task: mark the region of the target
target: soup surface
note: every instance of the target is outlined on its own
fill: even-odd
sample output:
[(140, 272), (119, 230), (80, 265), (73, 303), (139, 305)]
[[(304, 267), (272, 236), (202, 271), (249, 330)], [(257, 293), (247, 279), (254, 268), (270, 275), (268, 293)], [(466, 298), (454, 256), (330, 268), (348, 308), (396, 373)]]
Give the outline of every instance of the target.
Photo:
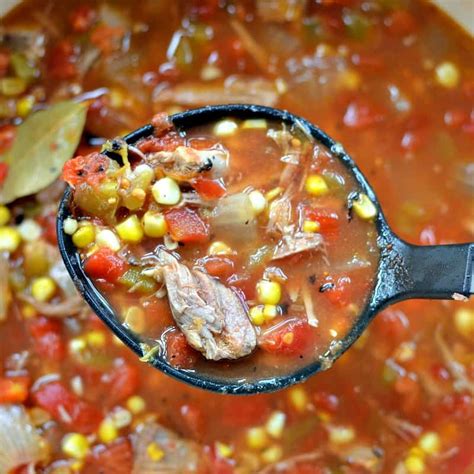
[[(225, 377), (245, 381), (287, 374), (314, 361), (342, 338), (363, 309), (373, 283), (378, 261), (377, 232), (373, 223), (377, 210), (338, 158), (313, 140), (303, 128), (257, 119), (240, 121), (227, 119), (178, 133), (165, 115), (157, 115), (153, 120), (155, 134), (130, 148), (121, 139), (106, 143), (102, 150), (114, 150), (123, 161), (122, 167), (106, 156), (95, 153), (75, 158), (64, 165), (63, 177), (74, 189), (75, 218), (67, 219), (64, 226), (81, 253), (84, 269), (114, 304), (121, 322), (141, 336), (145, 361), (155, 354), (165, 356), (172, 365), (205, 373), (224, 371)], [(205, 362), (237, 359), (242, 363), (233, 366)]]
[[(127, 0), (73, 1), (29, 0), (1, 19), (0, 42), (0, 182), (0, 472), (30, 473), (33, 464), (39, 473), (95, 473), (168, 472), (257, 473), (467, 473), (473, 471), (474, 407), (473, 301), (409, 301), (379, 313), (364, 337), (329, 370), (300, 385), (275, 394), (248, 397), (220, 396), (184, 386), (144, 364), (111, 336), (77, 296), (59, 260), (54, 231), (57, 203), (65, 185), (57, 180), (66, 159), (99, 151), (106, 138), (120, 136), (149, 121), (154, 114), (213, 103), (246, 102), (276, 106), (306, 117), (343, 144), (374, 186), (390, 224), (405, 240), (422, 245), (474, 240), (473, 151), (474, 46), (471, 39), (428, 3), (413, 0), (225, 1), (141, 0), (140, 6)], [(250, 184), (266, 192), (267, 182)]]

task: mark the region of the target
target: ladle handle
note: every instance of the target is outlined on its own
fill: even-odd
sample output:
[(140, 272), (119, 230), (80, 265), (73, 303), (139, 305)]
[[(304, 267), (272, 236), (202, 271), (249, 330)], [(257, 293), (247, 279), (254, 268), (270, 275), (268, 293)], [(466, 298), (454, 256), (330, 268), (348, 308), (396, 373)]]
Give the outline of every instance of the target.
[(474, 294), (474, 243), (463, 244), (428, 246), (417, 246), (406, 244), (403, 250), (403, 266), (407, 277), (398, 288), (398, 293), (394, 299), (399, 300), (414, 298), (447, 299), (452, 299), (455, 294), (467, 296)]

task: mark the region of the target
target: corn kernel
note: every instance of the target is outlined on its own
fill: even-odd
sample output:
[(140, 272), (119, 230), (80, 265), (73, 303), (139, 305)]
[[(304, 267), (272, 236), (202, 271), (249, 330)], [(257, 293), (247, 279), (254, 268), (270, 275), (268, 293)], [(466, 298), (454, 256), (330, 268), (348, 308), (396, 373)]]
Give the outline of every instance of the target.
[(79, 472), (83, 469), (85, 462), (84, 460), (76, 460), (70, 464), (69, 466), (73, 472)]
[(143, 333), (146, 329), (146, 316), (144, 311), (141, 307), (137, 306), (131, 306), (125, 311), (124, 318), (124, 323), (134, 332), (139, 334)]
[(3, 226), (4, 226), (10, 221), (11, 215), (9, 208), (5, 206), (1, 205), (0, 206), (0, 227)]
[(226, 444), (218, 441), (216, 441), (215, 444), (215, 450), (219, 457), (223, 458), (227, 458), (231, 457), (234, 451), (232, 446)]
[(37, 312), (35, 308), (31, 305), (27, 304), (22, 307), (22, 312), (23, 318), (27, 319), (31, 319), (37, 316)]
[(132, 421), (132, 415), (130, 411), (124, 408), (120, 407), (116, 407), (110, 415), (112, 421), (117, 429), (121, 429), (126, 427), (130, 425)]
[(409, 474), (422, 474), (425, 470), (425, 465), (424, 460), (420, 457), (414, 455), (410, 455), (405, 459), (404, 464), (405, 467)]
[(10, 253), (15, 252), (18, 248), (21, 242), (21, 236), (17, 229), (10, 227), (0, 227), (0, 251), (5, 251)]
[(253, 324), (258, 326), (263, 324), (265, 321), (265, 317), (263, 313), (263, 307), (264, 306), (260, 305), (259, 306), (255, 306), (251, 308), (250, 307), (249, 315), (251, 320)]
[(336, 444), (344, 444), (349, 443), (355, 439), (355, 430), (351, 427), (340, 426), (330, 427), (329, 435), (329, 439), (331, 443)]
[(321, 196), (327, 193), (329, 190), (328, 186), (325, 180), (322, 176), (314, 174), (309, 176), (306, 180), (305, 184), (305, 188), (308, 193), (314, 196)]
[(266, 304), (263, 309), (263, 314), (265, 319), (265, 323), (273, 319), (279, 314), (278, 307), (275, 305)]
[(360, 87), (361, 81), (360, 75), (357, 71), (348, 69), (341, 73), (339, 77), (340, 84), (345, 88), (351, 90), (356, 90)]
[(119, 432), (112, 420), (106, 417), (101, 423), (98, 430), (98, 435), (100, 440), (104, 443), (109, 443), (115, 440), (119, 436)]
[(418, 446), (422, 449), (421, 450), (427, 454), (436, 454), (440, 451), (441, 445), (441, 441), (439, 435), (435, 432), (425, 432), (421, 437), (418, 442)]
[(375, 218), (377, 214), (377, 209), (373, 203), (366, 194), (360, 193), (357, 198), (353, 201), (352, 205), (355, 212), (361, 219), (366, 220), (371, 220)]
[(216, 66), (211, 64), (207, 64), (209, 65), (206, 65), (201, 69), (200, 76), (203, 81), (210, 81), (218, 78), (222, 76), (222, 70)]
[(146, 402), (141, 396), (135, 395), (127, 399), (126, 403), (126, 407), (135, 415), (143, 412), (146, 408)]
[(77, 220), (70, 217), (69, 217), (67, 218), (66, 218), (63, 224), (63, 230), (65, 234), (69, 235), (73, 235), (78, 229), (78, 222)]
[(75, 246), (79, 248), (84, 248), (94, 242), (95, 236), (95, 232), (94, 227), (90, 224), (85, 224), (77, 229), (77, 231), (72, 235), (72, 240)]
[(258, 190), (254, 190), (249, 193), (250, 204), (251, 204), (253, 210), (255, 215), (259, 215), (260, 214), (266, 209), (267, 203), (267, 202), (264, 195), (259, 191)]
[(163, 214), (149, 211), (144, 214), (142, 221), (142, 225), (144, 230), (145, 235), (152, 238), (160, 238), (164, 236), (168, 231), (168, 227), (165, 219)]
[(31, 95), (28, 95), (23, 97), (18, 100), (16, 105), (17, 109), (17, 113), (20, 117), (24, 118), (30, 114), (32, 110), (35, 103), (35, 97)]
[(181, 191), (177, 183), (172, 179), (168, 177), (163, 178), (158, 180), (152, 187), (152, 194), (155, 200), (158, 204), (167, 205), (175, 205), (180, 201), (181, 197)]
[(303, 232), (308, 233), (315, 233), (319, 232), (320, 228), (320, 223), (316, 221), (306, 220), (304, 220), (302, 228)]
[(286, 416), (284, 412), (278, 411), (274, 411), (270, 416), (265, 425), (265, 428), (268, 434), (274, 438), (279, 438), (282, 436), (286, 420)]
[(69, 341), (68, 348), (69, 346), (69, 352), (72, 354), (77, 354), (86, 349), (87, 345), (87, 343), (84, 337), (75, 337)]
[(469, 339), (474, 338), (474, 309), (466, 308), (459, 308), (454, 315), (454, 323), (457, 331), (462, 335)]
[(281, 187), (276, 187), (266, 193), (265, 196), (267, 202), (270, 202), (280, 195), (283, 191), (283, 188)]
[(243, 120), (241, 127), (243, 129), (264, 129), (268, 128), (267, 121), (264, 119), (248, 119), (244, 121)]
[(144, 234), (143, 230), (137, 215), (133, 214), (124, 221), (116, 226), (115, 228), (118, 234), (121, 239), (127, 242), (136, 243), (140, 242), (143, 238)]
[(208, 253), (210, 255), (230, 255), (233, 253), (232, 249), (228, 245), (221, 241), (215, 241), (209, 246)]
[(104, 248), (108, 248), (115, 252), (119, 251), (121, 247), (120, 240), (114, 232), (109, 229), (103, 229), (98, 232), (96, 238), (96, 244), (100, 247)]
[(56, 284), (52, 278), (48, 277), (39, 277), (34, 280), (31, 287), (31, 293), (34, 299), (40, 302), (45, 302), (50, 300), (54, 295), (56, 291)]
[(89, 452), (90, 444), (86, 436), (79, 433), (70, 433), (65, 436), (62, 440), (61, 444), (62, 450), (65, 454), (76, 459), (84, 459)]
[(450, 62), (444, 62), (435, 67), (435, 78), (438, 84), (446, 88), (452, 88), (456, 87), (459, 83), (460, 79), (460, 74), (459, 70), (456, 65)]
[(26, 219), (18, 226), (18, 230), (23, 240), (29, 242), (33, 242), (38, 241), (42, 233), (42, 229), (40, 225), (36, 221), (32, 219)]
[(97, 348), (101, 348), (105, 346), (106, 344), (106, 336), (104, 332), (99, 330), (94, 330), (88, 332), (85, 337), (87, 344), (92, 347)]
[(269, 441), (269, 439), (264, 428), (262, 427), (253, 427), (248, 430), (246, 434), (246, 438), (247, 446), (252, 449), (259, 450), (267, 446)]
[(278, 304), (281, 298), (281, 285), (277, 282), (265, 280), (260, 280), (257, 284), (257, 296), (259, 302), (265, 304), (274, 305)]
[(301, 412), (305, 411), (309, 403), (309, 399), (305, 390), (302, 386), (294, 386), (288, 391), (289, 400), (291, 404), (297, 411)]
[(234, 134), (238, 127), (237, 123), (235, 121), (231, 120), (222, 120), (215, 125), (213, 129), (213, 134), (217, 136), (230, 136), (230, 135)]
[(147, 454), (150, 459), (155, 462), (159, 461), (163, 458), (165, 454), (163, 450), (161, 448), (156, 442), (151, 442), (147, 447)]
[(271, 464), (278, 462), (282, 457), (283, 456), (283, 452), (281, 447), (277, 445), (273, 445), (275, 446), (271, 446), (263, 451), (261, 455), (261, 458), (264, 463)]

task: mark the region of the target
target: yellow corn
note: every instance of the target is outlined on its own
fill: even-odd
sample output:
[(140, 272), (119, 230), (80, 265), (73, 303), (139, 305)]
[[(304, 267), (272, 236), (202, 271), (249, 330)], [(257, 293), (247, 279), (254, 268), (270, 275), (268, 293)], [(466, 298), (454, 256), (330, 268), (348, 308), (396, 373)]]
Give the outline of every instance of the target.
[(474, 338), (474, 309), (466, 308), (459, 308), (454, 315), (454, 323), (457, 331), (468, 339)]
[(260, 280), (257, 284), (257, 293), (258, 301), (263, 304), (275, 305), (278, 304), (281, 298), (281, 286), (278, 282), (266, 280)]
[(265, 196), (259, 191), (258, 190), (254, 190), (249, 193), (249, 195), (250, 203), (253, 209), (255, 215), (259, 215), (260, 214), (266, 209), (267, 203)]
[(116, 230), (118, 234), (121, 239), (127, 242), (136, 243), (140, 242), (143, 238), (144, 234), (143, 230), (137, 215), (133, 214), (124, 221), (116, 226)]
[(106, 417), (101, 423), (98, 430), (98, 435), (100, 440), (104, 443), (109, 443), (113, 441), (118, 438), (119, 432), (112, 420)]
[(141, 396), (135, 395), (127, 399), (126, 404), (127, 409), (135, 415), (141, 413), (145, 410), (146, 406), (146, 402), (145, 401)]
[(23, 318), (27, 319), (31, 319), (37, 316), (37, 312), (35, 308), (31, 305), (27, 304), (22, 307), (22, 312)]
[(209, 246), (208, 253), (210, 255), (229, 255), (233, 253), (232, 249), (228, 245), (221, 241), (215, 241)]
[(255, 306), (251, 308), (250, 307), (249, 315), (251, 320), (253, 324), (258, 326), (263, 324), (265, 321), (265, 317), (263, 311), (264, 306), (260, 305), (259, 306)]
[(75, 231), (72, 237), (72, 240), (75, 246), (79, 248), (84, 248), (94, 242), (95, 236), (95, 232), (94, 227), (90, 224), (85, 224)]
[(268, 434), (274, 438), (279, 438), (282, 436), (286, 420), (286, 416), (284, 412), (278, 411), (274, 411), (270, 416), (265, 425), (265, 428)]
[(267, 464), (272, 464), (277, 462), (282, 458), (283, 454), (282, 448), (281, 447), (277, 445), (273, 445), (266, 449), (262, 452), (261, 457), (262, 461)]
[(314, 196), (321, 196), (327, 193), (329, 190), (328, 186), (324, 178), (320, 175), (315, 174), (307, 177), (305, 184), (305, 188), (308, 193)]
[(10, 227), (0, 227), (0, 251), (15, 252), (18, 248), (21, 242), (21, 236), (17, 229)]
[(86, 349), (87, 345), (86, 339), (83, 337), (75, 337), (69, 341), (68, 348), (69, 346), (69, 352), (72, 354), (78, 354), (85, 349)]
[(10, 221), (11, 215), (9, 208), (5, 206), (1, 205), (0, 206), (0, 227), (3, 226), (4, 226)]
[(308, 233), (315, 233), (319, 232), (320, 228), (320, 223), (316, 221), (306, 220), (304, 220), (302, 228), (303, 232)]
[(105, 346), (106, 342), (106, 336), (104, 332), (99, 330), (93, 330), (88, 332), (85, 336), (86, 341), (89, 346), (96, 348), (101, 348)]
[(235, 121), (231, 120), (223, 120), (219, 122), (214, 126), (213, 131), (214, 135), (219, 136), (229, 136), (233, 134), (234, 134), (238, 127), (237, 123)]
[(181, 197), (181, 192), (179, 187), (177, 183), (172, 179), (168, 177), (163, 178), (158, 180), (152, 187), (152, 194), (155, 200), (158, 204), (169, 205), (175, 205), (180, 201)]
[(145, 235), (152, 238), (161, 238), (167, 233), (168, 229), (166, 221), (163, 214), (159, 213), (155, 213), (151, 211), (147, 211), (143, 216), (142, 223)]
[(54, 295), (56, 291), (56, 284), (52, 278), (48, 277), (39, 277), (34, 280), (31, 287), (31, 291), (33, 298), (40, 302), (45, 302), (50, 300)]
[(244, 121), (243, 120), (241, 127), (243, 129), (264, 129), (268, 128), (267, 121), (264, 119), (248, 119)]
[(460, 79), (460, 73), (458, 68), (455, 64), (446, 61), (438, 65), (435, 69), (435, 78), (438, 84), (446, 88), (452, 88), (456, 87), (459, 83)]
[(226, 444), (218, 441), (216, 441), (215, 444), (215, 449), (218, 455), (223, 458), (228, 458), (232, 456), (234, 450), (233, 450), (232, 446)]
[(90, 444), (86, 436), (79, 433), (68, 433), (63, 439), (61, 444), (62, 450), (65, 454), (76, 459), (84, 459), (89, 452)]
[(435, 432), (425, 432), (421, 437), (418, 442), (418, 446), (424, 453), (429, 454), (436, 454), (440, 451), (441, 445), (441, 441), (439, 435)]
[(278, 314), (278, 307), (275, 305), (269, 304), (265, 304), (263, 310), (263, 314), (265, 321), (266, 322), (267, 322), (275, 318)]
[(353, 428), (351, 427), (339, 426), (335, 426), (330, 428), (329, 435), (329, 439), (331, 443), (336, 444), (345, 444), (350, 442), (355, 439), (355, 433)]
[(263, 427), (253, 427), (248, 430), (246, 434), (246, 438), (247, 446), (252, 449), (259, 450), (267, 446), (269, 441), (266, 431)]
[(357, 198), (353, 202), (353, 208), (355, 212), (361, 219), (366, 220), (371, 220), (375, 218), (377, 214), (377, 210), (375, 206), (366, 194), (360, 193)]
[(294, 386), (289, 390), (288, 394), (290, 403), (297, 411), (301, 412), (305, 411), (308, 405), (309, 401), (307, 394), (305, 390), (302, 386)]
[(163, 450), (161, 448), (156, 442), (151, 442), (147, 447), (147, 454), (150, 459), (155, 462), (159, 461), (163, 458), (165, 454)]
[(422, 474), (425, 470), (425, 463), (422, 457), (420, 457), (416, 455), (409, 455), (404, 461), (404, 465), (409, 474)]
[(32, 110), (35, 103), (35, 97), (31, 95), (28, 95), (23, 97), (18, 100), (16, 105), (17, 109), (17, 113), (20, 117), (24, 118), (30, 114)]
[(119, 251), (121, 247), (120, 241), (116, 234), (112, 230), (108, 229), (103, 229), (98, 232), (96, 238), (96, 244), (100, 247), (104, 248), (108, 248), (115, 252)]
[(78, 229), (78, 222), (77, 220), (70, 217), (66, 218), (63, 225), (63, 229), (66, 235), (73, 235)]

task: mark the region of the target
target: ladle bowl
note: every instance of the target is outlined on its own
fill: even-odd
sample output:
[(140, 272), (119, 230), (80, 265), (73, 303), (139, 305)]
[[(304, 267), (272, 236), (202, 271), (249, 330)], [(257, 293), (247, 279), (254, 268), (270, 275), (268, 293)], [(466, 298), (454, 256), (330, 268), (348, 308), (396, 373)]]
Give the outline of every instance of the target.
[[(306, 133), (337, 156), (353, 176), (361, 189), (375, 205), (378, 211), (375, 224), (377, 230), (380, 255), (374, 284), (366, 305), (345, 337), (331, 343), (326, 352), (312, 363), (289, 374), (258, 380), (236, 379), (229, 376), (212, 377), (190, 370), (179, 369), (169, 364), (164, 356), (157, 354), (148, 362), (154, 367), (179, 380), (203, 389), (230, 394), (253, 394), (278, 390), (304, 380), (318, 372), (329, 368), (361, 335), (375, 316), (384, 308), (399, 301), (414, 298), (448, 299), (468, 297), (474, 293), (474, 243), (432, 246), (416, 246), (405, 242), (395, 235), (387, 223), (379, 203), (369, 183), (344, 148), (316, 126), (304, 119), (285, 111), (262, 106), (237, 104), (211, 106), (195, 109), (172, 115), (170, 119), (178, 131), (226, 118), (251, 119), (261, 118), (304, 128)], [(57, 231), (59, 248), (66, 267), (80, 293), (93, 310), (123, 343), (136, 353), (141, 358), (143, 354), (140, 338), (122, 324), (111, 305), (98, 290), (84, 271), (80, 257), (70, 235), (64, 234), (63, 227), (65, 219), (71, 216), (72, 189), (68, 187), (61, 200), (57, 220)], [(154, 134), (153, 125), (145, 125), (123, 138), (131, 146), (139, 140)]]

